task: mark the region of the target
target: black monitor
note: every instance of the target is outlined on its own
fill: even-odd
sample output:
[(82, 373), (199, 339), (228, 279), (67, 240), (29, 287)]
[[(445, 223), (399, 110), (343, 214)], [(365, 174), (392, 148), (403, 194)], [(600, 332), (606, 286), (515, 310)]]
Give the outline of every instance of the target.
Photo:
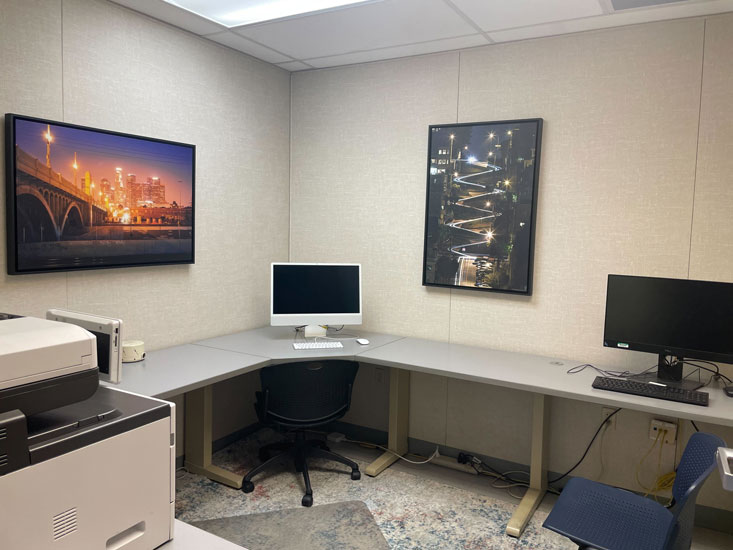
[(654, 353), (658, 355), (658, 371), (648, 376), (660, 379), (664, 384), (692, 389), (702, 386), (700, 382), (682, 379), (683, 359), (733, 363), (733, 283), (616, 275), (608, 275), (604, 338), (604, 346), (622, 349)]

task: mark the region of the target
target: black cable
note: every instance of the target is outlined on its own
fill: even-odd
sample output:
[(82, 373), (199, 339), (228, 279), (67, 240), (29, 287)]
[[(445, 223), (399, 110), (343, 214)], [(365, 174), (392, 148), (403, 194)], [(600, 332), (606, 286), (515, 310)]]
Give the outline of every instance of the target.
[(583, 365), (578, 365), (567, 370), (567, 374), (575, 374), (579, 373), (583, 371), (587, 368), (591, 368), (600, 374), (607, 377), (626, 377), (632, 374), (628, 371), (615, 371), (605, 370), (597, 367), (591, 364), (581, 364)]
[(718, 365), (710, 362), (705, 361), (705, 363), (711, 364), (716, 367), (716, 370), (711, 369), (702, 365), (696, 364), (696, 362), (684, 361), (682, 363), (693, 366), (699, 369), (705, 370), (712, 373), (715, 377), (719, 377), (724, 379), (729, 383), (733, 383), (733, 381), (728, 377), (720, 372)]
[(608, 415), (599, 426), (591, 440), (580, 459), (568, 471), (556, 478), (548, 481), (548, 483), (555, 483), (566, 477), (576, 469), (580, 465), (587, 455), (594, 442), (601, 430), (608, 421), (616, 414), (623, 409), (619, 408)]
[(696, 432), (698, 432), (700, 431), (698, 427), (694, 421), (692, 420), (690, 420), (691, 423)]

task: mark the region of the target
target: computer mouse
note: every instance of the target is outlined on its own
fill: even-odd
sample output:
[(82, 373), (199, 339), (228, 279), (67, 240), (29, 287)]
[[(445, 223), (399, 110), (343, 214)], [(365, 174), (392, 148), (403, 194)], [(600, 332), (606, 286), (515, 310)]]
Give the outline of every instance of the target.
[(357, 338), (356, 341), (358, 344), (363, 345), (367, 345), (370, 343), (368, 339), (364, 338)]
[(723, 388), (723, 389), (725, 393), (728, 397), (733, 397), (733, 385), (729, 386), (727, 386)]

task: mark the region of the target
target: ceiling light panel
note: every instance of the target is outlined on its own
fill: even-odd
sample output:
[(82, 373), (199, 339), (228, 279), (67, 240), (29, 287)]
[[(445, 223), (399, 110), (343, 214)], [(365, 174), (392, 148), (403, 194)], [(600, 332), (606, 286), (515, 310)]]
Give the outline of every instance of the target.
[(164, 0), (164, 1), (231, 28), (232, 27), (246, 25), (291, 17), (304, 14), (324, 11), (382, 0), (246, 0)]
[(453, 4), (476, 23), (482, 30), (487, 32), (559, 21), (601, 15), (603, 11), (599, 2), (595, 0), (519, 0), (503, 1), (471, 0), (451, 0)]
[(233, 31), (296, 59), (308, 59), (399, 46), (476, 34), (476, 29), (462, 18), (442, 0), (387, 0), (377, 3), (303, 17), (238, 28)]

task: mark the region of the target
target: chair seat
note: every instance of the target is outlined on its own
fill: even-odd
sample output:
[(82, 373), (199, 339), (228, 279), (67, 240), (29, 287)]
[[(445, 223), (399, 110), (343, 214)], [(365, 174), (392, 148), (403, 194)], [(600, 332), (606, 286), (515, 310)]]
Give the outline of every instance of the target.
[(603, 550), (663, 550), (669, 530), (674, 519), (672, 513), (662, 505), (636, 494), (582, 478), (572, 478), (565, 487), (543, 526), (569, 538), (581, 547), (586, 546)]

